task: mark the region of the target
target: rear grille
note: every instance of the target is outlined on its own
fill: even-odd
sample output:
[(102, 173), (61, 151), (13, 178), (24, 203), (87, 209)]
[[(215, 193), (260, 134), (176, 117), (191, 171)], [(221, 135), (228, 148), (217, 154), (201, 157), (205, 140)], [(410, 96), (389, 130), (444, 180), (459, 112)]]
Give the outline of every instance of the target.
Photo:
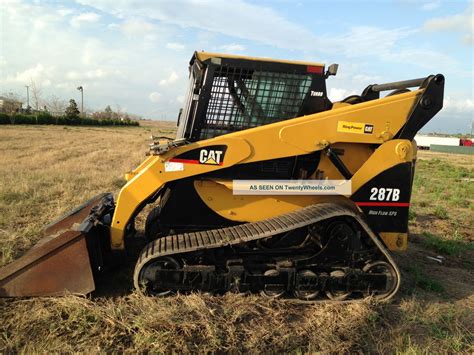
[(215, 71), (209, 100), (200, 138), (205, 139), (228, 133), (292, 118), (297, 117), (312, 81), (311, 75), (268, 71), (225, 66), (219, 66)]

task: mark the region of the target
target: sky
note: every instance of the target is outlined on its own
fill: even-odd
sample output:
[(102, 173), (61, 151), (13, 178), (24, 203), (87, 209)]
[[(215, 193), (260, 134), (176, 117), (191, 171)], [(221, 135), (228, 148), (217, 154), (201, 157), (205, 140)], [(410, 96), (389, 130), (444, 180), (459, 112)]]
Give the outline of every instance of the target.
[(422, 77), (442, 72), (446, 78), (444, 109), (425, 127), (424, 132), (470, 132), (474, 114), (474, 0), (374, 0), (368, 1), (316, 0), (308, 1), (264, 0), (260, 1), (180, 0), (169, 1), (133, 0), (22, 1), (0, 0), (0, 94), (15, 92), (26, 102), (26, 86), (33, 81), (46, 99), (53, 95), (68, 100), (72, 98), (80, 102), (79, 86), (83, 86), (85, 107), (91, 110), (102, 110), (109, 104), (113, 109), (141, 115), (145, 118), (175, 120), (183, 103), (188, 79), (188, 62), (195, 50), (340, 64), (338, 74), (327, 81), (329, 99), (333, 101), (362, 92), (367, 85)]

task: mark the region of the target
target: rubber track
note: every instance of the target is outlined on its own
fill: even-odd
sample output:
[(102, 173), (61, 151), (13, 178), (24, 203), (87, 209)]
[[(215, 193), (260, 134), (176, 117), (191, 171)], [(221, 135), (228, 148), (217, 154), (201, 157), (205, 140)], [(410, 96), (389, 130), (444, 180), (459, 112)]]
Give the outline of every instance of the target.
[(139, 274), (142, 267), (152, 260), (160, 257), (193, 252), (206, 249), (211, 249), (240, 244), (266, 238), (316, 223), (330, 218), (347, 216), (354, 218), (367, 233), (394, 268), (398, 276), (397, 288), (384, 299), (390, 299), (398, 289), (400, 281), (400, 276), (398, 268), (384, 246), (363, 219), (360, 213), (346, 206), (330, 203), (323, 203), (308, 206), (296, 211), (254, 223), (247, 223), (235, 226), (211, 230), (166, 236), (153, 241), (147, 244), (140, 254), (134, 273), (134, 287), (139, 290)]

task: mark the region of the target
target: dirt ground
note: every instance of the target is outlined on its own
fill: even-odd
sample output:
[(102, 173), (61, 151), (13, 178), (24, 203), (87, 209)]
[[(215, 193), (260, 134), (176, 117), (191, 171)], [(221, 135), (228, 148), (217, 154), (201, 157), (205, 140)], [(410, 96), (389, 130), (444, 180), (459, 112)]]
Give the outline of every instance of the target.
[[(297, 305), (284, 300), (270, 300), (255, 296), (226, 295), (221, 297), (202, 294), (181, 295), (164, 298), (145, 297), (133, 291), (130, 279), (134, 260), (108, 274), (93, 295), (86, 297), (73, 296), (26, 299), (0, 299), (0, 352), (77, 352), (101, 351), (206, 352), (210, 351), (255, 352), (318, 352), (329, 353), (352, 352), (413, 353), (474, 353), (474, 329), (474, 157), (426, 152), (419, 152), (410, 213), (410, 239), (408, 252), (394, 255), (402, 272), (402, 288), (390, 304), (379, 304), (374, 301), (346, 304)], [(42, 226), (100, 192), (109, 191), (116, 193), (124, 183), (123, 174), (136, 166), (144, 159), (150, 135), (174, 135), (175, 125), (145, 121), (141, 127), (96, 128), (88, 127), (26, 126), (0, 126), (0, 266), (13, 261), (37, 242)]]

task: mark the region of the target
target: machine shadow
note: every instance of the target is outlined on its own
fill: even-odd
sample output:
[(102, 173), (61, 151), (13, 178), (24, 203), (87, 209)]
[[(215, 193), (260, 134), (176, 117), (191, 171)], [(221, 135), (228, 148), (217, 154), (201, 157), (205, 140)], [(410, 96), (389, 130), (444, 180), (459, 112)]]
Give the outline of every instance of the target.
[(141, 231), (137, 231), (133, 239), (127, 240), (127, 249), (126, 253), (119, 257), (121, 259), (114, 260), (105, 268), (101, 274), (96, 276), (96, 288), (92, 295), (93, 298), (108, 297), (112, 298), (129, 295), (134, 292), (133, 278), (134, 268), (139, 256), (140, 252), (146, 244), (145, 234)]

